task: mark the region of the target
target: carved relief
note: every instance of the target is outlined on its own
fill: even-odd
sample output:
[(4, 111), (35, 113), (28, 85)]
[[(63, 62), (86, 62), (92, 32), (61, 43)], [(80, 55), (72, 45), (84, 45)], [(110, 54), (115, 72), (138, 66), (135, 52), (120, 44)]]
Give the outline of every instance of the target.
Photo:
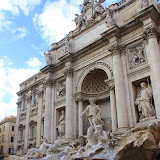
[(62, 97), (66, 95), (66, 85), (64, 81), (62, 82), (58, 82), (57, 85), (57, 97)]
[(136, 67), (140, 65), (145, 62), (146, 62), (146, 59), (145, 50), (142, 44), (140, 45), (139, 45), (133, 48), (129, 49), (129, 64), (131, 69)]

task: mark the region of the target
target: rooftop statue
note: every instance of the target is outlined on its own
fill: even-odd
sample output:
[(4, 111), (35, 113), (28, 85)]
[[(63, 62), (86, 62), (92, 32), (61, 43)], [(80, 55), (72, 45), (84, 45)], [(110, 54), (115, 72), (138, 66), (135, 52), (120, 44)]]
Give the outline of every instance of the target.
[(46, 65), (52, 64), (52, 57), (50, 52), (49, 49), (46, 53), (45, 51), (44, 53), (46, 60)]

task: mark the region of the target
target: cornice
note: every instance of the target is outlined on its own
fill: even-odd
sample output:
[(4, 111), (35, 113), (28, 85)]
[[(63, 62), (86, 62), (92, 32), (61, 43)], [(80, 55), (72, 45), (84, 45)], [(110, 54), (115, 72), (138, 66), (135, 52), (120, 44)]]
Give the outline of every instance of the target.
[(115, 25), (109, 29), (101, 34), (102, 37), (106, 39), (111, 39), (109, 38), (115, 37), (119, 38), (120, 36), (120, 30), (121, 28), (116, 25)]
[(28, 92), (29, 90), (33, 90), (31, 89), (36, 86), (37, 84), (37, 86), (43, 84), (44, 80), (44, 78), (41, 79), (37, 81), (22, 89), (18, 92), (16, 93), (19, 97), (23, 92)]
[(68, 54), (64, 54), (61, 58), (60, 56), (59, 61), (65, 63), (69, 61), (73, 61), (73, 53), (66, 53)]
[(137, 22), (138, 21), (143, 22), (145, 20), (149, 18), (151, 18), (155, 23), (156, 24), (158, 25), (158, 22), (160, 24), (159, 18), (160, 20), (160, 14), (157, 9), (156, 9), (154, 5), (150, 5), (150, 6), (144, 9), (133, 16)]
[(51, 73), (55, 72), (54, 71), (55, 65), (54, 64), (50, 64), (46, 66), (39, 70), (41, 71), (41, 72), (45, 74), (50, 72)]

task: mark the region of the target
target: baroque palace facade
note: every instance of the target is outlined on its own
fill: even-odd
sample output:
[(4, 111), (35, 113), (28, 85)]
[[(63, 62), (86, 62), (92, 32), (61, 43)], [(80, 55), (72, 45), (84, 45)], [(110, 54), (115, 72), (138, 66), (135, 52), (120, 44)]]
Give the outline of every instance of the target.
[(76, 16), (74, 20), (76, 24), (76, 29), (70, 32), (65, 38), (58, 42), (51, 45), (51, 49), (45, 53), (46, 61), (46, 65), (35, 75), (20, 84), (20, 91), (17, 93), (19, 97), (17, 104), (17, 130), (15, 148), (17, 155), (25, 154), (30, 148), (39, 147), (43, 139), (46, 138), (48, 142), (53, 144), (55, 140), (60, 141), (65, 141), (75, 139), (82, 135), (86, 135), (88, 127), (94, 121), (90, 121), (90, 115), (82, 116), (86, 107), (94, 101), (99, 107), (101, 111), (101, 121), (103, 121), (103, 127), (106, 132), (110, 131), (115, 132), (124, 132), (131, 128), (135, 128), (136, 124), (151, 119), (160, 119), (160, 40), (160, 6), (157, 0), (123, 0), (119, 3), (113, 4), (107, 8), (104, 8), (101, 3), (105, 1), (93, 1), (85, 0), (82, 6), (81, 14)]

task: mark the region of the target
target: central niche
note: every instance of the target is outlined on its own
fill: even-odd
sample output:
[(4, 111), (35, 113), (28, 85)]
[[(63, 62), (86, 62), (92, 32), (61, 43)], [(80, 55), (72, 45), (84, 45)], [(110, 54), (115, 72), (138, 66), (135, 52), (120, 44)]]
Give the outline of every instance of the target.
[(105, 82), (106, 79), (108, 79), (108, 77), (106, 73), (106, 72), (101, 69), (97, 69), (90, 71), (83, 81), (82, 86), (82, 92), (85, 93), (91, 94), (92, 92), (92, 94), (95, 93), (99, 93), (104, 91), (108, 89), (108, 87), (106, 83)]

